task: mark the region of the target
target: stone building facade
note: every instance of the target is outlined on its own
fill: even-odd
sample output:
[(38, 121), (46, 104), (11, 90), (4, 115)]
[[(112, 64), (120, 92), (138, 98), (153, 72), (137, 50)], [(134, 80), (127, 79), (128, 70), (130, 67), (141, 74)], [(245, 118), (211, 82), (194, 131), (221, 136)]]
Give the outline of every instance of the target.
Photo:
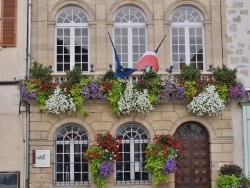
[[(165, 34), (166, 37), (158, 52), (158, 56), (160, 68), (158, 73), (165, 74), (170, 65), (174, 65), (174, 72), (178, 73), (182, 61), (189, 63), (186, 55), (190, 55), (194, 52), (190, 50), (182, 52), (182, 40), (191, 45), (191, 31), (196, 41), (194, 44), (198, 49), (195, 54), (203, 57), (195, 60), (197, 66), (202, 66), (203, 74), (207, 74), (210, 65), (217, 66), (227, 65), (227, 43), (230, 38), (227, 34), (227, 19), (226, 14), (230, 12), (225, 1), (199, 0), (108, 0), (88, 0), (84, 1), (78, 0), (32, 0), (32, 59), (52, 68), (54, 76), (63, 76), (66, 69), (71, 68), (79, 61), (84, 74), (88, 75), (93, 68), (96, 74), (102, 74), (109, 70), (109, 63), (115, 65), (113, 51), (108, 35), (110, 33), (116, 45), (119, 46), (119, 33), (124, 31), (126, 36), (134, 36), (132, 31), (140, 33), (134, 37), (139, 39), (141, 35), (145, 35), (145, 40), (137, 45), (141, 47), (146, 46), (145, 50), (134, 55), (142, 55), (147, 50), (155, 50)], [(180, 187), (184, 186), (193, 187), (197, 185), (205, 187), (215, 187), (215, 183), (218, 173), (218, 166), (227, 163), (236, 163), (243, 166), (242, 111), (238, 105), (238, 101), (226, 104), (226, 109), (222, 114), (214, 117), (205, 116), (199, 117), (188, 112), (184, 102), (170, 102), (156, 105), (153, 111), (148, 115), (137, 113), (132, 113), (127, 116), (116, 117), (111, 111), (107, 103), (100, 101), (88, 101), (86, 104), (89, 115), (84, 117), (77, 112), (71, 115), (63, 114), (58, 115), (41, 113), (35, 101), (28, 101), (30, 105), (30, 152), (29, 183), (31, 188), (72, 187), (95, 187), (87, 169), (78, 171), (71, 165), (64, 165), (62, 170), (58, 163), (59, 158), (68, 156), (71, 164), (75, 162), (74, 155), (83, 155), (83, 150), (79, 151), (70, 145), (72, 140), (61, 146), (59, 141), (60, 135), (66, 136), (72, 133), (76, 134), (79, 129), (87, 135), (87, 145), (95, 143), (96, 133), (109, 131), (114, 137), (123, 130), (138, 134), (137, 129), (147, 135), (148, 143), (152, 142), (154, 135), (159, 134), (174, 134), (183, 129), (190, 133), (195, 133), (194, 137), (190, 136), (184, 148), (186, 155), (181, 170), (171, 177), (171, 182), (167, 185), (159, 185), (159, 187)], [(118, 176), (118, 170), (109, 181), (109, 187), (125, 187), (124, 183), (130, 187), (152, 187), (150, 174), (143, 180), (139, 174), (142, 170), (137, 165), (135, 157), (131, 162), (132, 166), (129, 171), (121, 170), (123, 177)], [(50, 167), (33, 167), (33, 160), (35, 150), (45, 150), (50, 152)], [(77, 48), (77, 32), (78, 28), (82, 41), (80, 46), (86, 50), (79, 52), (82, 56), (80, 61), (75, 55), (70, 55), (72, 49), (76, 54)], [(118, 21), (122, 14), (133, 16), (140, 21), (140, 15), (144, 19), (137, 24), (135, 30), (125, 29), (134, 27), (132, 18), (126, 18), (128, 22)], [(136, 150), (135, 144), (130, 146), (131, 159), (136, 152), (143, 153), (142, 149)], [(179, 41), (177, 45), (179, 50), (175, 55), (174, 46), (175, 34)], [(122, 54), (130, 54), (121, 47), (118, 51)], [(237, 48), (247, 48), (247, 44), (240, 43)], [(127, 13), (133, 9), (138, 10), (139, 13)], [(81, 174), (80, 181), (76, 181), (77, 173)], [(195, 21), (187, 17), (192, 12)], [(180, 21), (182, 13), (186, 16), (184, 21)], [(126, 55), (122, 61), (132, 57)], [(231, 59), (235, 57), (229, 56), (229, 61), (232, 65)], [(236, 26), (228, 25), (229, 29)], [(242, 61), (248, 58), (240, 57)], [(128, 61), (128, 67), (133, 65)], [(130, 175), (124, 179), (126, 173)], [(81, 19), (78, 25), (77, 18)], [(174, 16), (179, 19), (174, 21)], [(240, 51), (235, 49), (235, 53)], [(81, 141), (83, 146), (85, 141)], [(197, 42), (200, 38), (201, 43)]]

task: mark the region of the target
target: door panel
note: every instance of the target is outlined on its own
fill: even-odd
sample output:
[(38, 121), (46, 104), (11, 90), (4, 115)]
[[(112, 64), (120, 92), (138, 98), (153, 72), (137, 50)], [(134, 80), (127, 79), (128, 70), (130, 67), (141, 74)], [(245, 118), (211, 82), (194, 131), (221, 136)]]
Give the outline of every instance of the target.
[(178, 169), (175, 175), (175, 187), (178, 188), (210, 188), (210, 169), (209, 148), (209, 144), (208, 140), (181, 140), (181, 150), (183, 154), (182, 155), (181, 159), (178, 160), (177, 165)]

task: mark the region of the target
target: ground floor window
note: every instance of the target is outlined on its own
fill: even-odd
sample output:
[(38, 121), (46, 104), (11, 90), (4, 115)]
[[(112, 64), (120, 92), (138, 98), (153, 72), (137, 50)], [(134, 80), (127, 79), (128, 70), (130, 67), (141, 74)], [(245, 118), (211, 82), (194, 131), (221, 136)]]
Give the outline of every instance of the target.
[(88, 162), (84, 160), (83, 155), (86, 150), (87, 150), (88, 146), (88, 136), (84, 128), (79, 125), (74, 124), (72, 125), (68, 125), (64, 126), (58, 131), (54, 141), (55, 149), (54, 175), (54, 184), (60, 185), (85, 184), (89, 184), (89, 166)]

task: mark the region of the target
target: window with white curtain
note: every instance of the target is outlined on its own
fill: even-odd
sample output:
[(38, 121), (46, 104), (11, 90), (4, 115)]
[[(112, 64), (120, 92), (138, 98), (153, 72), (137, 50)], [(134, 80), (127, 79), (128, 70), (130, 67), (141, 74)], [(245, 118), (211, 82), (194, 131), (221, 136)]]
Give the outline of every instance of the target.
[(114, 20), (114, 44), (122, 65), (125, 68), (135, 68), (138, 61), (141, 56), (146, 52), (147, 48), (147, 35), (146, 22), (146, 18), (142, 10), (137, 7), (133, 6), (124, 6), (118, 10), (115, 15)]
[(63, 126), (57, 133), (55, 137), (54, 143), (55, 149), (54, 155), (55, 159), (54, 168), (54, 185), (76, 185), (89, 184), (89, 166), (87, 161), (83, 157), (84, 153), (87, 149), (89, 143), (88, 136), (84, 128), (79, 125), (75, 124), (68, 124), (70, 125)]
[(204, 28), (203, 21), (204, 19), (202, 15), (198, 10), (191, 6), (183, 6), (178, 8), (173, 12), (171, 20), (171, 42), (172, 60), (173, 70), (177, 71), (181, 70), (182, 66), (186, 64), (191, 64), (202, 71), (206, 68), (205, 63), (205, 48)]
[(82, 71), (89, 71), (89, 32), (88, 19), (86, 13), (81, 9), (75, 6), (68, 6), (63, 9), (58, 13), (56, 21), (55, 34), (56, 35), (55, 40), (55, 66), (57, 72), (63, 72), (67, 70), (72, 70), (74, 66), (76, 67), (80, 67)]
[(129, 123), (119, 128), (119, 129), (116, 135), (116, 138), (120, 139), (121, 137), (122, 141), (122, 142), (120, 146), (121, 158), (121, 160), (116, 162), (116, 179), (117, 183), (121, 183), (134, 184), (138, 183), (139, 184), (149, 183), (150, 179), (149, 175), (146, 170), (144, 166), (145, 166), (145, 154), (144, 152), (146, 148), (149, 143), (149, 136), (145, 129), (139, 125), (135, 123)]

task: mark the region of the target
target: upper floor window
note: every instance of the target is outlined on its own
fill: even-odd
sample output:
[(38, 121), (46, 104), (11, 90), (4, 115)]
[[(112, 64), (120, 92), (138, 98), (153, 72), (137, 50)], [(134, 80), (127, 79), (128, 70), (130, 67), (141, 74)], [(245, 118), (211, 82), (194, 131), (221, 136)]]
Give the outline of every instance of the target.
[(171, 40), (172, 60), (173, 70), (177, 71), (181, 70), (182, 66), (186, 64), (193, 64), (197, 68), (201, 70), (201, 71), (205, 69), (204, 38), (204, 31), (203, 20), (204, 20), (202, 15), (199, 11), (194, 8), (190, 6), (184, 6), (175, 10), (172, 16), (171, 23)]
[(80, 126), (75, 124), (71, 124), (63, 127), (58, 131), (54, 142), (55, 150), (54, 177), (54, 183), (57, 185), (72, 185), (87, 184), (89, 183), (88, 162), (84, 160), (83, 155), (86, 150), (87, 150), (88, 146), (88, 136), (85, 130)]
[(149, 138), (148, 134), (142, 127), (138, 125), (133, 123), (129, 123), (121, 127), (118, 131), (116, 135), (118, 139), (122, 138), (122, 142), (120, 146), (121, 157), (121, 161), (116, 162), (116, 181), (119, 183), (137, 183), (141, 184), (150, 182), (149, 181), (149, 175), (144, 167), (145, 165), (145, 156), (144, 152), (146, 148), (149, 143)]
[(125, 6), (120, 9), (116, 12), (114, 19), (114, 42), (117, 53), (120, 59), (121, 63), (124, 68), (136, 68), (136, 64), (141, 56), (146, 52), (147, 46), (147, 37), (146, 22), (146, 18), (143, 12), (138, 8), (134, 6)]
[(17, 14), (17, 0), (2, 0), (1, 19), (1, 26), (0, 37), (1, 35), (0, 45), (5, 46), (16, 46), (16, 36)]
[(74, 66), (76, 67), (80, 67), (82, 71), (89, 71), (89, 34), (88, 19), (85, 12), (81, 9), (75, 6), (70, 6), (61, 10), (58, 15), (56, 20), (55, 39), (56, 39), (55, 44), (55, 63), (56, 71), (61, 71), (72, 70)]

